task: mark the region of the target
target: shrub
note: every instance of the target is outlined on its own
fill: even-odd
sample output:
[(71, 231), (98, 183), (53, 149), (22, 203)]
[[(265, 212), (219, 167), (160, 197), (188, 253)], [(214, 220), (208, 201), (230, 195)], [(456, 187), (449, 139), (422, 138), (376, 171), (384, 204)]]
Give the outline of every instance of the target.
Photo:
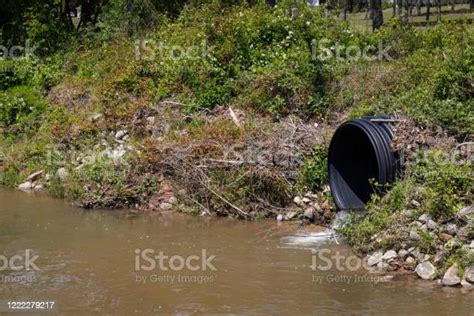
[(305, 188), (313, 191), (321, 189), (323, 185), (327, 183), (328, 178), (327, 161), (327, 148), (323, 145), (318, 145), (315, 149), (311, 157), (306, 160), (302, 168), (300, 176), (300, 181), (301, 185)]
[(40, 125), (41, 121), (39, 119), (46, 109), (46, 105), (40, 93), (36, 89), (26, 86), (16, 86), (4, 92), (0, 92), (0, 123), (4, 128), (4, 132), (15, 134), (19, 134), (21, 131), (26, 132), (36, 128)]

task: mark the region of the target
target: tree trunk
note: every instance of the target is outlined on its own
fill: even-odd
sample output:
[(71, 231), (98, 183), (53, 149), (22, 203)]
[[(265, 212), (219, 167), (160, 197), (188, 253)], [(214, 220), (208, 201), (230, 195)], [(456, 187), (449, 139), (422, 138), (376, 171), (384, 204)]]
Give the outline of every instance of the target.
[(343, 0), (342, 3), (342, 7), (343, 7), (342, 9), (341, 16), (344, 21), (347, 19), (348, 4), (348, 0)]
[(399, 16), (401, 15), (402, 5), (403, 7), (403, 1), (401, 0), (395, 0), (396, 4), (397, 2), (396, 9), (396, 15)]
[(372, 4), (372, 16), (373, 14), (372, 21), (372, 26), (373, 30), (379, 29), (383, 24), (383, 14), (381, 6), (381, 0), (371, 0)]
[(441, 0), (437, 0), (437, 18), (438, 22), (441, 21), (442, 14), (441, 11)]
[(416, 0), (416, 4), (417, 16), (420, 16), (421, 14), (421, 0)]
[(431, 0), (427, 0), (426, 8), (427, 8), (426, 16), (426, 20), (429, 21), (430, 17), (430, 16)]
[(367, 8), (366, 19), (372, 19), (373, 17), (373, 0), (368, 0), (367, 3)]

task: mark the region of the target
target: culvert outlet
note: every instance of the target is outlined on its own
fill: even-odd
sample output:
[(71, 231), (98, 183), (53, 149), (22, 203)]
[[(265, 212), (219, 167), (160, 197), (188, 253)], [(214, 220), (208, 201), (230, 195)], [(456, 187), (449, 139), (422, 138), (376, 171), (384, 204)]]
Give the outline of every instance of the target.
[(340, 210), (351, 210), (364, 209), (374, 191), (379, 193), (384, 189), (377, 189), (374, 184), (377, 183), (377, 188), (382, 188), (394, 181), (401, 168), (400, 160), (397, 153), (392, 150), (391, 144), (393, 137), (393, 133), (389, 124), (392, 120), (385, 116), (376, 116), (347, 121), (338, 127), (333, 136), (330, 144), (328, 158), (329, 183), (335, 204)]

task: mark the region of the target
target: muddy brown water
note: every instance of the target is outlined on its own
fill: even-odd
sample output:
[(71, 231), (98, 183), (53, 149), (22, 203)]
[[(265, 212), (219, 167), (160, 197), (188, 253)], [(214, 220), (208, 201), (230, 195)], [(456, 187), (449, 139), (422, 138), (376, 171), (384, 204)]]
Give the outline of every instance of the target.
[[(136, 214), (125, 211), (90, 211), (73, 208), (63, 201), (40, 195), (34, 195), (2, 189), (0, 195), (0, 257), (9, 259), (16, 255), (24, 256), (27, 249), (31, 249), (31, 256), (39, 256), (34, 262), (38, 269), (14, 271), (0, 263), (0, 311), (6, 312), (8, 301), (54, 301), (54, 314), (89, 314), (94, 313), (120, 315), (178, 314), (185, 315), (196, 313), (230, 314), (330, 314), (473, 315), (474, 294), (456, 289), (442, 288), (433, 282), (421, 282), (412, 277), (397, 277), (391, 281), (373, 276), (361, 268), (355, 271), (340, 270), (335, 267), (327, 271), (309, 268), (317, 259), (314, 249), (350, 257), (350, 251), (341, 241), (321, 242), (317, 233), (302, 234), (292, 225), (280, 226), (274, 221), (252, 223), (226, 219), (206, 218), (175, 214), (162, 215)], [(156, 262), (156, 267), (150, 271), (136, 270), (137, 249), (175, 257), (171, 263), (166, 260)], [(137, 264), (147, 269), (152, 268), (150, 252), (146, 254), (148, 260), (142, 259)], [(202, 269), (203, 250), (215, 270), (205, 265), (206, 271)], [(200, 260), (192, 257), (191, 264), (180, 269), (181, 258), (186, 259), (196, 255)]]

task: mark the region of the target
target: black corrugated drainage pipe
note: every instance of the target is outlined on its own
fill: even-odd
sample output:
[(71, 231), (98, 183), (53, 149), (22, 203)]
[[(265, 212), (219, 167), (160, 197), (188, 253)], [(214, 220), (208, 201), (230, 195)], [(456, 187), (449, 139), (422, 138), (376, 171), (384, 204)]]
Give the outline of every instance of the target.
[(380, 190), (374, 187), (374, 181), (382, 188), (394, 181), (401, 169), (401, 165), (398, 153), (394, 152), (391, 145), (393, 133), (389, 124), (392, 120), (386, 116), (373, 116), (360, 119), (347, 121), (338, 127), (333, 136), (330, 144), (328, 158), (329, 183), (336, 206), (342, 210), (350, 210), (365, 209), (367, 203), (370, 199), (371, 194)]

